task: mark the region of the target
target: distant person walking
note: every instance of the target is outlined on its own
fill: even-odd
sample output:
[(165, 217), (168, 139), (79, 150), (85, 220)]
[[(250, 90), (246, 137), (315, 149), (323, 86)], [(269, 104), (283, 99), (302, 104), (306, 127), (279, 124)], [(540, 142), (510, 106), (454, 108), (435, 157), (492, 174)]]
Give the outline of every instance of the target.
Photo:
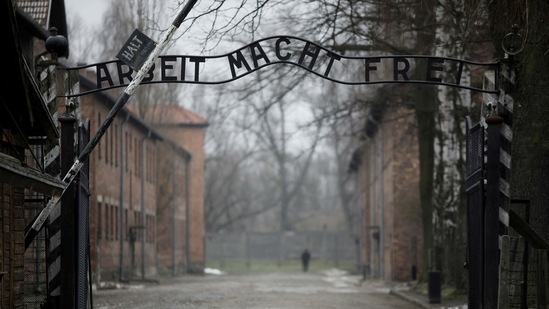
[(303, 271), (306, 272), (308, 271), (309, 263), (311, 256), (310, 251), (309, 253), (308, 249), (305, 249), (301, 255), (302, 264), (303, 268)]

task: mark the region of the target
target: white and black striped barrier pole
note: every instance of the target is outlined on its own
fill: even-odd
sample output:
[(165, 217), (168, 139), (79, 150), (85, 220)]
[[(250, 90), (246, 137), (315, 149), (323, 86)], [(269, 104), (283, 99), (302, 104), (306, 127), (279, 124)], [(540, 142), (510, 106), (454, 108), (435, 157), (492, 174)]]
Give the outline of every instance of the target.
[(97, 145), (104, 134), (118, 113), (129, 99), (153, 65), (156, 59), (166, 46), (169, 41), (198, 0), (189, 0), (177, 16), (168, 30), (164, 34), (139, 70), (137, 74), (118, 99), (105, 120), (96, 133), (83, 150), (63, 179), (65, 187), (61, 193), (52, 197), (47, 204), (42, 210), (26, 233), (25, 236), (25, 249), (27, 249), (33, 240), (42, 228), (54, 206), (59, 202), (67, 189), (80, 171), (91, 152)]

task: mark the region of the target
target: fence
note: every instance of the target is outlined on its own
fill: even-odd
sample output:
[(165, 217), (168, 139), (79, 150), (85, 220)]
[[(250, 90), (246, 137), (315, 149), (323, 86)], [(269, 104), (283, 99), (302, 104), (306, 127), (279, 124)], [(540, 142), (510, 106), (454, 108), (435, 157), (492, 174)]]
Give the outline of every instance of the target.
[[(40, 231), (24, 254), (24, 276), (23, 280), (24, 308), (32, 309), (47, 308), (61, 308), (60, 303), (56, 299), (64, 294), (68, 295), (66, 299), (75, 297), (76, 303), (75, 308), (86, 308), (88, 299), (88, 259), (89, 255), (88, 248), (88, 181), (88, 163), (86, 163), (77, 182), (79, 189), (78, 200), (74, 205), (70, 204), (68, 208), (73, 209), (79, 215), (72, 217), (62, 218), (61, 204), (50, 214), (47, 226)], [(25, 217), (29, 220), (36, 217), (45, 206), (47, 200), (42, 194), (34, 193), (28, 193), (25, 197)], [(74, 234), (79, 238), (77, 243), (65, 240), (62, 248), (61, 230), (62, 220), (77, 220), (78, 224), (74, 223), (78, 230), (66, 233), (70, 235)], [(88, 120), (86, 125), (78, 128), (78, 145), (80, 150), (88, 142), (90, 125)], [(68, 142), (64, 140), (69, 149), (73, 150), (74, 138), (73, 122), (66, 127), (69, 133), (64, 135), (71, 137)], [(74, 288), (74, 292), (66, 290), (62, 291), (62, 285), (67, 283), (67, 277), (62, 278), (62, 269), (65, 269), (64, 273), (70, 275), (75, 287), (68, 283), (69, 288)], [(72, 258), (70, 263), (66, 261), (62, 264), (62, 253)], [(44, 151), (38, 145), (34, 151), (40, 156)], [(60, 160), (59, 152), (55, 151), (54, 160)], [(75, 267), (66, 267), (72, 263)], [(72, 153), (66, 157), (74, 157)]]
[(206, 267), (225, 269), (229, 263), (240, 263), (240, 265), (250, 269), (253, 263), (271, 263), (278, 266), (289, 263), (298, 263), (302, 252), (307, 248), (311, 253), (312, 263), (320, 262), (324, 265), (329, 265), (336, 267), (354, 268), (359, 262), (357, 237), (348, 233), (340, 232), (317, 231), (319, 232), (283, 232), (261, 233), (257, 232), (247, 233), (207, 233), (206, 238)]

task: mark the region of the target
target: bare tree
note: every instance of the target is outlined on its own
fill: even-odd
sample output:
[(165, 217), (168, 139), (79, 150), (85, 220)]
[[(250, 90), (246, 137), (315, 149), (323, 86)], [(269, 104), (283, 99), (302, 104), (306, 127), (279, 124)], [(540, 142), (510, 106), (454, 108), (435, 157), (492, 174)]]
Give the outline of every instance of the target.
[[(296, 88), (297, 83), (287, 83), (282, 79), (272, 81), (272, 93), (260, 98), (252, 100), (249, 103), (258, 119), (257, 128), (251, 128), (261, 150), (272, 158), (277, 171), (274, 175), (277, 189), (280, 211), (279, 222), (281, 231), (295, 230), (289, 214), (296, 196), (300, 190), (307, 176), (320, 136), (322, 122), (318, 122), (312, 133), (310, 146), (299, 149), (292, 148), (289, 143), (299, 131), (290, 127), (289, 115), (289, 109), (292, 104), (291, 91)], [(290, 164), (299, 160), (304, 164), (300, 165), (292, 164), (290, 170)], [(259, 73), (255, 76), (260, 80), (263, 74)]]
[[(472, 3), (450, 0), (445, 1), (423, 0), (395, 1), (338, 1), (334, 0), (312, 1), (301, 1), (298, 6), (295, 1), (269, 0), (251, 2), (235, 0), (203, 3), (190, 18), (191, 24), (181, 35), (193, 35), (204, 52), (210, 52), (222, 42), (241, 40), (249, 42), (257, 35), (283, 29), (314, 39), (319, 44), (349, 55), (375, 51), (393, 54), (434, 54), (439, 46), (472, 46), (485, 38), (478, 34), (479, 22), (485, 18), (483, 9)], [(318, 138), (313, 136), (310, 149), (301, 156), (305, 158), (301, 176), (296, 176), (294, 185), (288, 177), (288, 164), (291, 160), (285, 142), (285, 111), (289, 103), (288, 96), (290, 90), (306, 85), (305, 73), (274, 67), (269, 75), (259, 75), (252, 87), (240, 84), (237, 90), (223, 89), (224, 98), (230, 97), (238, 99), (223, 99), (224, 103), (233, 102), (228, 110), (216, 100), (211, 110), (213, 118), (225, 122), (233, 107), (239, 108), (246, 103), (253, 107), (254, 121), (247, 121), (241, 129), (251, 133), (276, 159), (279, 181), (285, 185), (278, 187), (281, 191), (281, 229), (292, 229), (287, 217), (287, 210), (299, 187), (299, 180), (305, 178)], [(417, 120), (417, 132), (420, 144), (420, 192), (423, 217), (424, 263), (425, 271), (427, 266), (428, 251), (434, 247), (433, 230), (433, 213), (437, 202), (444, 192), (451, 193), (453, 189), (434, 187), (436, 161), (435, 140), (445, 138), (437, 132), (440, 97), (438, 91), (430, 86), (412, 87), (405, 100), (413, 106)], [(323, 111), (315, 114), (318, 121), (311, 122), (313, 127), (329, 119), (334, 132), (341, 129), (335, 120), (346, 115), (347, 110), (364, 111), (363, 105), (365, 93), (353, 96), (346, 93), (348, 100), (339, 101), (340, 105), (330, 108), (323, 107)], [(349, 198), (345, 188), (346, 179), (341, 177), (341, 202), (345, 210)], [(436, 34), (441, 28), (456, 35), (442, 40)], [(192, 31), (192, 27), (203, 29), (202, 35)], [(425, 66), (416, 68), (416, 73), (425, 71)], [(226, 176), (233, 180), (233, 173), (227, 171)], [(155, 102), (163, 101), (160, 96), (155, 95)], [(237, 159), (232, 163), (238, 166), (242, 164)], [(223, 114), (218, 119), (214, 115), (218, 112)], [(242, 158), (249, 158), (244, 150)], [(344, 144), (341, 151), (347, 148), (348, 144)]]
[[(475, 34), (478, 17), (482, 17), (482, 10), (453, 1), (411, 0), (413, 1), (304, 1), (301, 6), (291, 5), (279, 15), (278, 23), (291, 26), (293, 32), (314, 37), (320, 45), (329, 46), (338, 51), (348, 54), (376, 51), (397, 54), (418, 54), (431, 55), (436, 53), (438, 44), (470, 46), (480, 37)], [(437, 130), (440, 103), (438, 90), (431, 86), (417, 86), (410, 89), (406, 99), (413, 106), (417, 122), (417, 133), (419, 137), (420, 185), (419, 189), (423, 216), (423, 245), (424, 269), (423, 274), (427, 274), (429, 252), (435, 247), (433, 236), (433, 216), (435, 204), (444, 211), (453, 208), (442, 201), (448, 200), (441, 197), (453, 191), (452, 184), (458, 185), (463, 179), (457, 179), (446, 187), (437, 189), (436, 198), (434, 185), (435, 169), (435, 139), (445, 139)], [(455, 36), (445, 38), (437, 35), (438, 29), (448, 32), (455, 32)], [(250, 27), (265, 22), (258, 13), (257, 22), (245, 24)], [(426, 69), (423, 63), (415, 69), (415, 74), (422, 74)], [(456, 115), (462, 116), (463, 110), (458, 108)], [(442, 10), (445, 18), (437, 18)], [(459, 136), (459, 124), (454, 128)], [(459, 216), (463, 217), (463, 207), (459, 206), (461, 210)], [(259, 28), (248, 27), (253, 32)], [(304, 79), (294, 79), (299, 82)], [(440, 165), (445, 162), (437, 161)], [(463, 205), (462, 201), (456, 203)], [(448, 172), (443, 169), (443, 174)]]
[(314, 108), (320, 111), (321, 116), (327, 118), (325, 121), (327, 129), (327, 139), (328, 147), (332, 152), (331, 156), (336, 163), (336, 168), (335, 173), (336, 179), (335, 183), (338, 201), (345, 218), (346, 226), (348, 231), (353, 233), (360, 234), (360, 222), (358, 221), (360, 217), (360, 211), (357, 207), (355, 190), (357, 190), (352, 173), (349, 173), (349, 162), (353, 151), (356, 147), (356, 136), (359, 135), (359, 126), (365, 111), (363, 110), (356, 112), (364, 104), (356, 104), (357, 98), (350, 97), (353, 103), (349, 104), (348, 97), (341, 98), (338, 94), (340, 94), (335, 88), (328, 85), (325, 92), (324, 100), (321, 104), (317, 104)]
[[(135, 29), (139, 29), (154, 40), (162, 34), (163, 28), (169, 26), (160, 24), (165, 21), (164, 16), (167, 10), (165, 1), (153, 0), (139, 0), (135, 1), (110, 1), (109, 8), (105, 13), (103, 17), (104, 21), (102, 31), (99, 31), (96, 40), (97, 44), (101, 45), (101, 53), (102, 61), (114, 60), (123, 45), (128, 39)], [(138, 88), (133, 96), (131, 102), (136, 108), (137, 114), (146, 121), (150, 121), (149, 116), (155, 114), (154, 109), (155, 105), (167, 105), (178, 104), (180, 99), (177, 85), (166, 83), (152, 85), (144, 85)], [(104, 29), (117, 29), (117, 31), (108, 31)]]
[(86, 26), (82, 23), (80, 23), (81, 16), (77, 15), (71, 15), (67, 17), (69, 25), (69, 32), (67, 38), (69, 41), (70, 50), (69, 59), (74, 65), (87, 62), (92, 56), (92, 50), (89, 46), (94, 46), (93, 41), (93, 36), (89, 35), (92, 31)]

